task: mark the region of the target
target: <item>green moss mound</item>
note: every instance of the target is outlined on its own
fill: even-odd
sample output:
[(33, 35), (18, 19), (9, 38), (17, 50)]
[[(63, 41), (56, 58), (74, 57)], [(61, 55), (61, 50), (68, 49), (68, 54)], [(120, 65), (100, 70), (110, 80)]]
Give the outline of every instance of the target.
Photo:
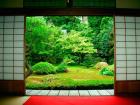
[(105, 67), (100, 70), (100, 73), (101, 75), (114, 76), (114, 65), (110, 65), (110, 66)]
[(40, 62), (38, 63), (33, 66), (32, 65), (32, 69), (33, 73), (38, 74), (52, 74), (56, 73), (55, 67), (51, 64), (47, 62)]

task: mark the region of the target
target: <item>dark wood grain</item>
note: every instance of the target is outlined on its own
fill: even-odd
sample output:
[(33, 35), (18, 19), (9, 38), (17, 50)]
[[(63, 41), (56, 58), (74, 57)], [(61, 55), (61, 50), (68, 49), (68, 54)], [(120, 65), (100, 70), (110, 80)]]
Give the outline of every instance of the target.
[(0, 80), (0, 95), (24, 95), (25, 93), (25, 89), (24, 80)]
[(133, 94), (131, 95), (136, 94), (140, 94), (140, 82), (138, 79), (137, 81), (135, 80), (133, 81), (116, 81), (115, 90), (116, 95), (123, 94)]

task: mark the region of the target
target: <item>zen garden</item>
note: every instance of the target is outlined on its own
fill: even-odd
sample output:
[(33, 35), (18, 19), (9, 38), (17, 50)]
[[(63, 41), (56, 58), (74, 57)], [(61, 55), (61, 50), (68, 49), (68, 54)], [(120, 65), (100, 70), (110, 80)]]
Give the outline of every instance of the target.
[(26, 89), (113, 89), (114, 87), (114, 40), (113, 17), (109, 16), (30, 16), (26, 18), (26, 34), (25, 38), (26, 44)]

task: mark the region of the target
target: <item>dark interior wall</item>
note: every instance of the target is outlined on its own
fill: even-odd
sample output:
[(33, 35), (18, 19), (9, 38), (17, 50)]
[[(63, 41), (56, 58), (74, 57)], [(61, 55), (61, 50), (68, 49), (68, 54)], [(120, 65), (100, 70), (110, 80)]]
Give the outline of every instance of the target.
[(25, 85), (23, 84), (25, 84), (24, 80), (0, 80), (0, 85), (1, 83), (0, 90), (0, 95), (25, 95)]
[(140, 91), (140, 80), (134, 80), (136, 81), (132, 80), (127, 81), (129, 80), (125, 81), (116, 81), (116, 85), (115, 83), (116, 87), (115, 90), (116, 88), (115, 92), (117, 92), (114, 94), (119, 95), (121, 95), (128, 94), (126, 95), (130, 94), (131, 96), (131, 94), (135, 95), (139, 95)]
[(140, 0), (116, 0), (116, 8), (127, 8), (140, 9)]
[[(78, 15), (84, 14), (86, 15), (90, 14), (96, 15), (100, 14), (104, 15), (113, 14), (112, 10), (109, 10), (105, 11), (104, 9), (100, 10), (98, 10), (98, 9), (94, 11), (86, 9), (81, 10), (69, 9), (67, 12), (67, 9), (61, 9), (61, 11), (57, 10), (57, 11), (52, 10), (48, 10), (46, 13), (45, 10), (43, 12), (39, 10), (40, 11), (35, 11), (36, 13), (36, 15), (44, 12), (44, 15), (47, 14), (51, 15), (49, 14), (55, 15), (53, 14), (60, 15), (64, 14), (73, 15), (71, 14)], [(0, 84), (2, 84), (4, 85), (0, 87), (1, 92), (5, 93), (9, 93), (14, 94), (18, 93), (23, 95), (24, 93), (24, 81), (18, 81), (12, 80), (8, 81), (6, 80), (2, 80), (1, 82), (0, 80)], [(125, 93), (125, 94), (127, 93), (140, 92), (139, 88), (140, 84), (140, 81), (134, 80), (136, 81), (116, 81), (116, 94)], [(117, 9), (121, 8), (125, 9), (126, 8), (132, 9), (132, 11), (134, 11), (133, 9), (140, 9), (140, 0), (116, 0), (116, 7)], [(23, 8), (23, 0), (0, 0), (0, 8), (19, 8)], [(134, 15), (129, 11), (127, 11), (127, 15)], [(19, 15), (23, 14), (27, 14), (23, 11)], [(7, 13), (7, 11), (3, 11), (3, 13)], [(122, 11), (118, 11), (118, 15), (120, 12)], [(21, 11), (18, 9), (16, 9), (20, 11), (19, 12)], [(17, 11), (16, 10), (12, 10), (15, 11)], [(8, 15), (10, 14), (5, 14)], [(3, 15), (2, 13), (1, 15)], [(11, 13), (10, 15), (12, 15)], [(139, 12), (138, 13), (139, 15)]]
[(23, 8), (23, 0), (0, 0), (0, 8)]
[[(140, 0), (116, 0), (116, 8), (136, 8), (134, 9), (139, 8), (140, 8)], [(23, 1), (25, 0), (0, 0), (0, 8), (23, 8)]]

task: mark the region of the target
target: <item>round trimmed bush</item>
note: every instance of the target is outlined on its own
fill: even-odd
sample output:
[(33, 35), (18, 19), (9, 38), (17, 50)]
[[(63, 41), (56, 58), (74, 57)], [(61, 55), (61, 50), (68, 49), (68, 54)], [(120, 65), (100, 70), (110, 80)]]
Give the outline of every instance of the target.
[(56, 72), (59, 73), (67, 72), (68, 71), (67, 68), (67, 64), (66, 63), (62, 63), (58, 65), (56, 69)]
[(38, 63), (33, 66), (32, 67), (32, 71), (37, 74), (52, 74), (56, 73), (55, 67), (51, 64), (47, 62), (40, 62)]
[(100, 70), (100, 74), (103, 75), (114, 76), (114, 72), (112, 70), (111, 71), (109, 67), (104, 67), (104, 68)]

